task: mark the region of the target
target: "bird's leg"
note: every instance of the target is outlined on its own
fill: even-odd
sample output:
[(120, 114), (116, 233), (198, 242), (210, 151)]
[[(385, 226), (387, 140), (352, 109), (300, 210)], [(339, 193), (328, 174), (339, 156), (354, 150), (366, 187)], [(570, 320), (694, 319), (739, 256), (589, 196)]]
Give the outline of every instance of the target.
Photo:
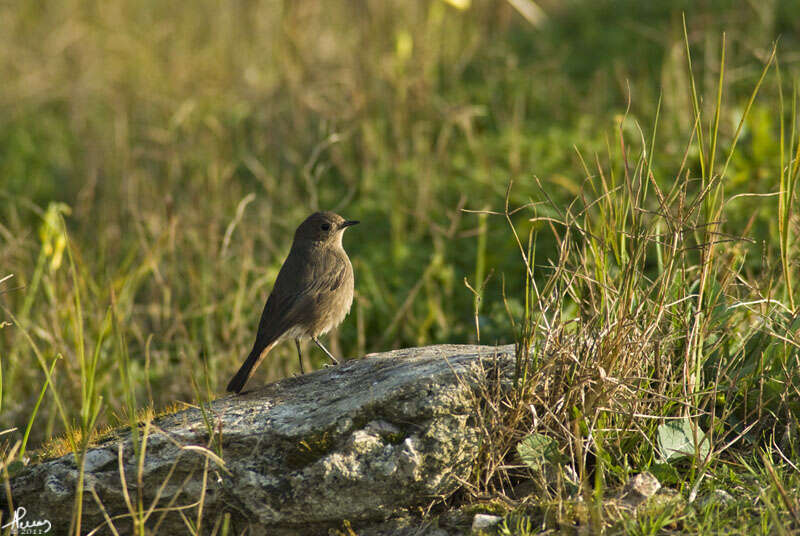
[(301, 374), (304, 374), (304, 369), (302, 359), (300, 344), (299, 339), (295, 338), (295, 342), (298, 353), (298, 358), (300, 366), (301, 372)]
[(332, 360), (334, 364), (338, 365), (339, 361), (326, 349), (318, 339), (317, 337), (312, 337), (313, 342)]

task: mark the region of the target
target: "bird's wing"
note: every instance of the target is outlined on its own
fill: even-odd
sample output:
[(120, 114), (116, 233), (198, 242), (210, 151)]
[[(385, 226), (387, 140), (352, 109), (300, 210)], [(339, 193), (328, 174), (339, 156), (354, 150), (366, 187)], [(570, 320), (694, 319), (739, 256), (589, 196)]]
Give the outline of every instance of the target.
[(346, 278), (346, 261), (333, 252), (318, 250), (317, 262), (309, 262), (310, 252), (294, 249), (284, 262), (262, 313), (255, 346), (265, 347), (301, 321), (304, 315), (317, 303), (325, 299), (326, 295), (334, 291), (342, 285)]

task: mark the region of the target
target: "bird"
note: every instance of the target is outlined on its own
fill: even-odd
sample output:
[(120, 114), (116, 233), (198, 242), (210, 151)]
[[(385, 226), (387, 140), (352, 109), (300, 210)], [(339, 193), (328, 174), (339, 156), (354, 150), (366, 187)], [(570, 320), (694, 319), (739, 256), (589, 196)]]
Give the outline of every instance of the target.
[(317, 338), (340, 324), (349, 312), (354, 297), (354, 275), (352, 265), (342, 243), (344, 231), (360, 221), (348, 220), (331, 211), (311, 213), (296, 229), (290, 251), (281, 268), (262, 312), (254, 344), (247, 358), (227, 386), (227, 392), (240, 393), (256, 369), (274, 346), (285, 340), (294, 339), (297, 349), (301, 372), (304, 373), (299, 340), (309, 338), (336, 364), (340, 363)]

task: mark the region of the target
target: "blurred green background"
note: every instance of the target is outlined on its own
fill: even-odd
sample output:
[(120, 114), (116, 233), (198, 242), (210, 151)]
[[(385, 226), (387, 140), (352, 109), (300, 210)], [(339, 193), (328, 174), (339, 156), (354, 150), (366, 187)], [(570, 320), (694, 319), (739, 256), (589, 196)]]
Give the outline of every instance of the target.
[[(474, 299), (463, 278), (476, 288), (491, 272), (480, 307), (481, 343), (514, 342), (501, 293), (503, 279), (511, 311), (521, 308), (524, 267), (506, 221), (461, 210), (502, 209), (508, 181), (514, 179), (513, 205), (551, 200), (566, 207), (588, 180), (576, 152), (592, 163), (620, 150), (615, 131), (629, 106), (623, 129), (633, 146), (652, 134), (656, 110), (661, 99), (655, 162), (657, 179), (668, 187), (683, 159), (693, 122), (682, 21), (685, 12), (697, 86), (705, 107), (713, 110), (722, 33), (726, 32), (725, 112), (719, 122), (723, 152), (776, 39), (783, 83), (789, 96), (800, 62), (800, 4), (793, 0), (733, 1), (408, 1), (147, 1), (48, 0), (0, 3), (0, 278), (14, 274), (0, 284), (0, 369), (2, 373), (0, 428), (24, 427), (46, 378), (30, 342), (48, 363), (60, 353), (53, 382), (76, 419), (81, 395), (80, 352), (97, 356), (96, 387), (107, 409), (98, 422), (113, 423), (123, 409), (126, 383), (134, 386), (136, 406), (163, 405), (221, 391), (250, 349), (260, 312), (299, 222), (314, 209), (333, 210), (364, 223), (346, 234), (345, 245), (355, 266), (357, 295), (351, 314), (332, 339), (333, 352), (350, 357), (412, 344), (475, 342)], [(778, 77), (772, 70), (756, 102), (728, 174), (730, 192), (773, 193), (777, 181)], [(774, 250), (758, 241), (776, 236), (774, 207), (761, 198), (743, 197), (732, 202), (743, 218), (732, 222), (756, 237), (750, 269), (758, 272)], [(275, 349), (252, 381), (255, 385), (299, 372), (292, 344)], [(31, 442), (63, 430), (50, 395), (45, 396)], [(535, 258), (542, 267), (556, 254), (552, 236), (540, 234)], [(532, 214), (549, 215), (547, 205), (537, 205), (514, 218), (524, 236)], [(72, 273), (58, 214), (64, 217), (76, 269)], [(317, 350), (307, 346), (318, 367), (323, 361)], [(129, 359), (130, 378), (120, 371)]]

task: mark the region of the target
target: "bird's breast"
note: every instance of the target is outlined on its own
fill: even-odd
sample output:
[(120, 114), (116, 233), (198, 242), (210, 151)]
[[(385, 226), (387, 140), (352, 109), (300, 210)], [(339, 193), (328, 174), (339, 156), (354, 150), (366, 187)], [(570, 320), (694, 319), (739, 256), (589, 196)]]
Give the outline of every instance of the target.
[(334, 269), (329, 271), (324, 275), (325, 281), (320, 285), (327, 290), (319, 293), (315, 304), (316, 314), (313, 315), (314, 321), (310, 331), (313, 336), (320, 335), (326, 333), (341, 323), (347, 315), (352, 305), (354, 294), (354, 278), (352, 266), (344, 251), (336, 252), (335, 260), (331, 259)]

